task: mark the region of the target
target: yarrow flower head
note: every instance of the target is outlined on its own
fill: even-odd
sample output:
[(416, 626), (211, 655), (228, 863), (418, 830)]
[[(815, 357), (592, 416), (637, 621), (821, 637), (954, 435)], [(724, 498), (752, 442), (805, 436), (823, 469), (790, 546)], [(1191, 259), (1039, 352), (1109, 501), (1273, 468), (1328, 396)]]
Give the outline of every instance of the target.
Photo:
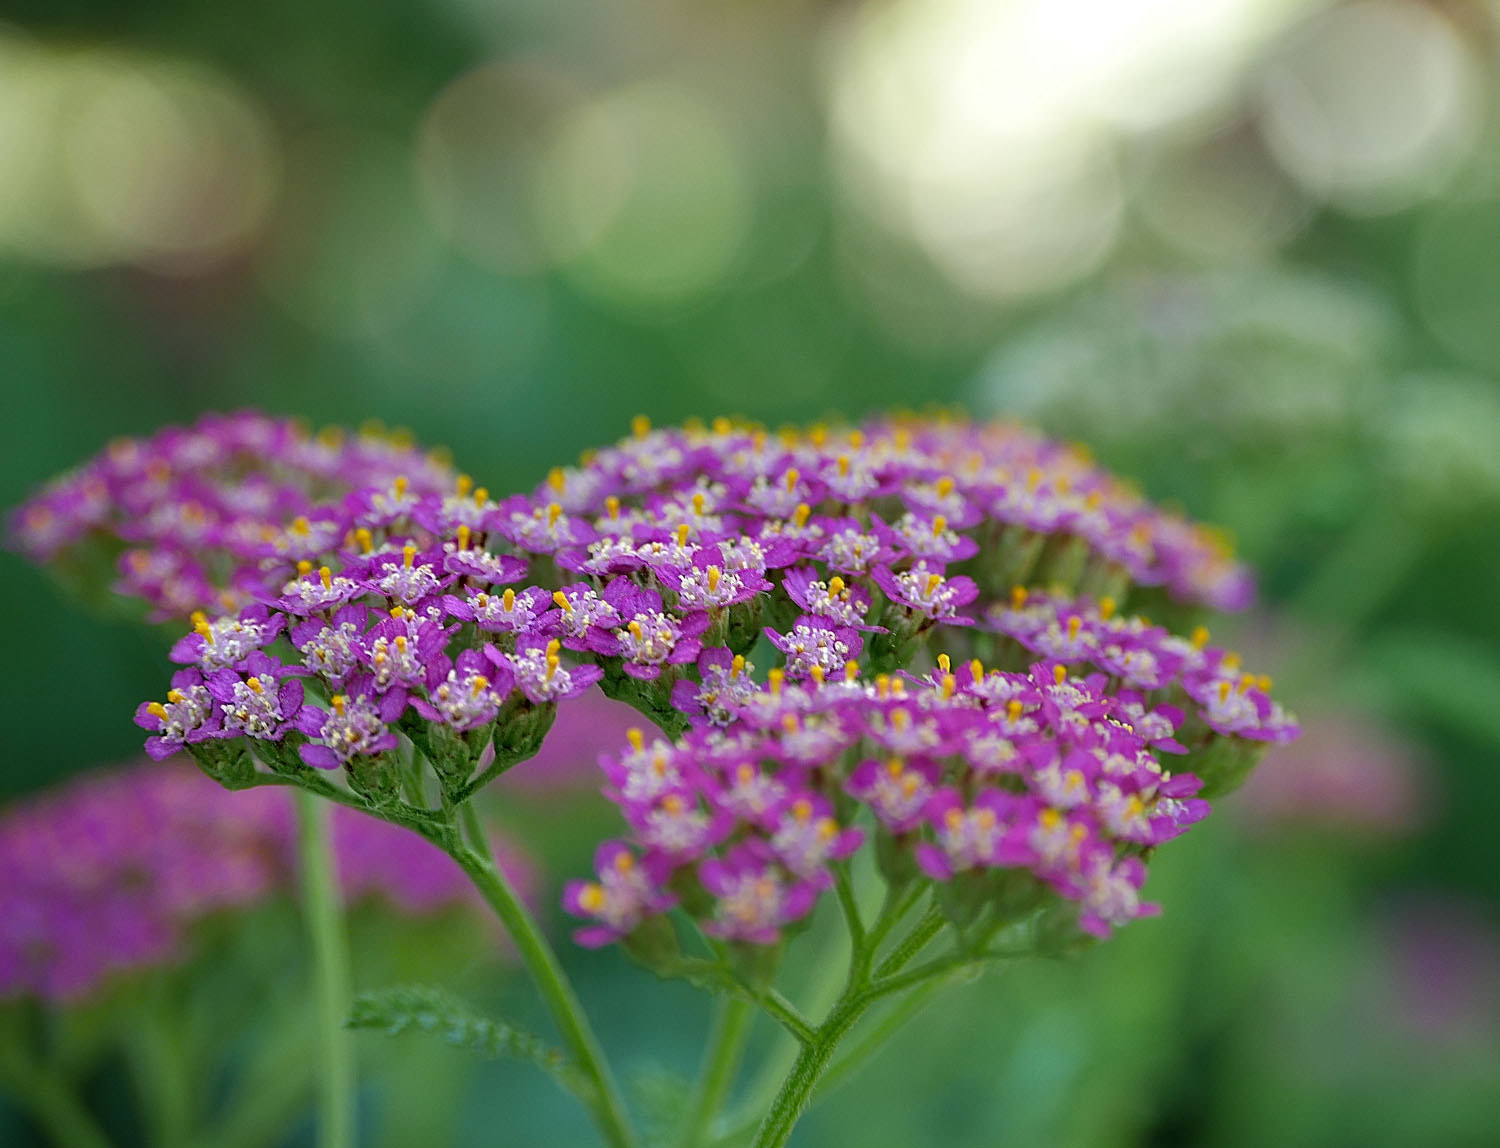
[(120, 439), (81, 468), (59, 478), (12, 514), (11, 543), (36, 562), (88, 562), (92, 547), (117, 554), (116, 590), (151, 604), (156, 619), (186, 616), (192, 610), (221, 611), (255, 604), (263, 590), (287, 581), (296, 564), (333, 550), (363, 521), (362, 508), (376, 501), (387, 510), (413, 511), (451, 485), (452, 473), (444, 459), (416, 449), (404, 435), (371, 431), (354, 435), (333, 427), (314, 436), (298, 423), (253, 412), (206, 416), (190, 427), (168, 428), (147, 439)]
[[(687, 976), (765, 1005), (781, 948), (826, 901), (836, 901), (852, 937), (851, 986), (863, 1001), (913, 983), (891, 971), (946, 928), (948, 950), (906, 978), (1008, 953), (1062, 953), (1157, 911), (1142, 893), (1153, 853), (1207, 816), (1210, 801), (1242, 784), (1263, 751), (1299, 733), (1270, 686), (1200, 627), (1184, 635), (1144, 618), (1249, 606), (1254, 584), (1219, 532), (1155, 507), (1076, 448), (1011, 424), (904, 418), (778, 433), (724, 419), (661, 430), (638, 418), (628, 438), (551, 472), (533, 492), (499, 498), (399, 443), (355, 450), (347, 441), (252, 435), (229, 472), (218, 460), (237, 415), (162, 464), (140, 443), (48, 490), (15, 521), (22, 547), (37, 557), (64, 553), (92, 534), (128, 544), (117, 587), (192, 625), (172, 651), (181, 668), (164, 696), (137, 711), (153, 757), (182, 750), (228, 788), (297, 784), (425, 834), (481, 873), (462, 808), (481, 787), (538, 752), (559, 711), (597, 689), (646, 717), (661, 736), (632, 727), (599, 767), (623, 828), (596, 851), (593, 878), (569, 883), (562, 899), (584, 945), (618, 944), (663, 976)], [(866, 923), (856, 880), (874, 872), (887, 887), (880, 918)], [(881, 961), (874, 950), (921, 903), (920, 924)], [(678, 929), (687, 920), (711, 956), (687, 957)], [(595, 1055), (586, 1041), (572, 1048), (582, 1070)]]

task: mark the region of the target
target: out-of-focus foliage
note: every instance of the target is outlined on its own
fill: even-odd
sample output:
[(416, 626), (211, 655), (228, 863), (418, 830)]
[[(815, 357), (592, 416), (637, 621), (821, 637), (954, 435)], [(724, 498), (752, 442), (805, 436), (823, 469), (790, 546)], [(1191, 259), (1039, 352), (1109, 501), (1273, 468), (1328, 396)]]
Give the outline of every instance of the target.
[[(1225, 823), (1153, 878), (1170, 911), (1101, 952), (957, 990), (807, 1124), (804, 1143), (1462, 1145), (1500, 1141), (1500, 1042), (1493, 975), (1500, 901), (1500, 594), (1500, 16), (1481, 0), (883, 0), (877, 3), (440, 0), (417, 6), (272, 1), (251, 6), (18, 0), (0, 25), (0, 365), (7, 399), (0, 499), (7, 505), (114, 436), (241, 404), (343, 423), (376, 417), (441, 443), (494, 492), (528, 484), (644, 411), (660, 421), (731, 411), (777, 423), (935, 401), (1030, 417), (1229, 530), (1265, 577), (1264, 609), (1236, 634), (1316, 731), (1318, 786), (1245, 794), (1242, 831)], [(130, 711), (166, 674), (163, 638), (83, 615), (6, 554), (7, 795), (136, 749)], [(512, 1063), (479, 1064), (469, 1088), (456, 1051), (436, 1048), (369, 1082), (370, 1120), (392, 1144), (423, 1142), (403, 1116), (423, 1089), (452, 1098), (454, 1144), (491, 1144), (502, 1117), (514, 1143), (587, 1144), (587, 1130)], [(598, 955), (572, 954), (574, 970), (627, 1068), (665, 1094), (696, 1060), (701, 1001)], [(592, 797), (536, 789), (496, 812), (560, 870), (578, 870), (600, 808)], [(1276, 823), (1272, 811), (1322, 802), (1340, 815)], [(0, 1124), (0, 1141), (29, 1143), (20, 1124)], [(361, 985), (435, 978), (419, 968)], [(244, 1017), (249, 1042), (275, 1019)]]

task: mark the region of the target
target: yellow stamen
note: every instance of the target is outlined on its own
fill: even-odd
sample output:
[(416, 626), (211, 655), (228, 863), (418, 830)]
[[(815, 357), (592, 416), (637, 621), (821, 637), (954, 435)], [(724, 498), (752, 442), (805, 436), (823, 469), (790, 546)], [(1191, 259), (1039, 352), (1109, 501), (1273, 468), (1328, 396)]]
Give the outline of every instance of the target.
[(312, 563), (306, 560), (300, 560), (297, 564), (296, 568), (299, 576), (304, 577), (312, 572), (313, 568)]
[(627, 626), (628, 631), (638, 640), (642, 639), (643, 633), (642, 628), (639, 622), (635, 620), (631, 620)]
[(941, 672), (945, 674), (951, 672), (951, 660), (948, 654), (944, 653), (940, 653), (937, 657), (937, 664)]
[(947, 529), (947, 518), (940, 514), (935, 516), (932, 522), (932, 534), (934, 538), (938, 537)]
[(649, 434), (651, 427), (650, 419), (646, 416), (642, 414), (634, 417), (631, 422), (631, 427), (633, 435), (638, 439), (643, 439)]
[(1232, 687), (1230, 682), (1222, 679), (1219, 683), (1219, 695), (1221, 703), (1226, 702)]
[(620, 510), (620, 499), (612, 495), (606, 497), (605, 504), (608, 516), (612, 519), (618, 519)]
[(467, 524), (460, 524), (456, 530), (458, 548), (461, 552), (470, 549), (471, 529)]
[(502, 603), (503, 609), (507, 612), (512, 612), (514, 608), (516, 596), (513, 588), (507, 588), (502, 595)]
[(330, 567), (324, 565), (319, 568), (318, 572), (321, 583), (325, 590), (331, 589), (332, 576)]
[(1012, 586), (1011, 595), (1012, 609), (1019, 610), (1023, 608), (1029, 596), (1026, 588), (1020, 585)]
[(676, 529), (677, 545), (682, 548), (686, 548), (691, 528), (688, 523), (680, 523)]
[(953, 697), (956, 691), (956, 678), (951, 672), (943, 676), (941, 688), (941, 695), (945, 700)]
[(943, 582), (943, 575), (934, 573), (929, 575), (926, 582), (925, 593), (930, 596), (934, 593)]
[(301, 535), (306, 535), (310, 530), (310, 525), (306, 517), (302, 516), (298, 516), (293, 521), (290, 527), (290, 532)]
[(899, 778), (904, 771), (904, 764), (902, 760), (898, 758), (893, 758), (888, 760), (885, 767), (889, 776), (893, 778)]
[(796, 734), (799, 730), (800, 726), (798, 717), (794, 714), (787, 714), (782, 716), (782, 728), (789, 734)]
[(1070, 640), (1076, 640), (1081, 629), (1082, 620), (1079, 616), (1075, 615), (1069, 619), (1068, 628), (1068, 635)]
[(841, 477), (847, 477), (850, 470), (850, 461), (848, 455), (842, 454), (837, 457), (837, 468)]
[(745, 659), (743, 655), (735, 655), (732, 661), (730, 672), (730, 679), (735, 681), (745, 668)]
[(691, 503), (696, 514), (701, 515), (705, 512), (705, 498), (702, 492), (695, 492), (691, 499)]
[(793, 802), (792, 813), (794, 818), (801, 822), (806, 822), (812, 817), (813, 809), (811, 802), (804, 798), (800, 798)]
[(1065, 665), (1061, 664), (1054, 665), (1053, 673), (1055, 684), (1060, 685), (1067, 679), (1067, 669)]
[(601, 886), (592, 883), (585, 886), (579, 891), (578, 898), (579, 907), (590, 913), (597, 913), (604, 907), (605, 895)]
[(912, 719), (908, 711), (904, 709), (898, 709), (893, 711), (890, 718), (891, 724), (897, 731), (903, 731), (909, 728)]
[(473, 479), (468, 474), (460, 474), (457, 478), (455, 484), (456, 495), (460, 498), (466, 498), (473, 488)]
[(185, 696), (182, 691), (175, 689), (170, 689), (167, 694), (167, 701), (174, 704), (179, 703), (184, 700)]
[(406, 613), (404, 607), (398, 605), (389, 610), (389, 616), (394, 619), (399, 620), (405, 617)]
[(168, 720), (168, 713), (165, 707), (162, 703), (153, 701), (147, 707), (147, 712), (163, 721)]
[(615, 858), (614, 865), (617, 871), (624, 872), (629, 872), (635, 867), (636, 861), (635, 856), (627, 852), (621, 852)]
[(353, 532), (355, 542), (363, 554), (370, 554), (373, 550), (373, 538), (369, 528), (359, 527)]
[(818, 686), (822, 687), (825, 677), (825, 671), (821, 665), (813, 665), (809, 671), (810, 676)]
[(784, 472), (783, 481), (786, 490), (790, 492), (794, 490), (800, 478), (800, 471), (796, 468), (789, 468)]
[(572, 613), (573, 608), (565, 592), (561, 590), (557, 590), (552, 594), (552, 599), (556, 605), (566, 613)]
[(710, 592), (716, 591), (721, 579), (721, 572), (719, 567), (715, 565), (710, 565), (706, 571), (706, 576)]
[(720, 436), (727, 435), (732, 431), (732, 425), (731, 420), (724, 416), (718, 416), (713, 419), (711, 425), (712, 429), (715, 434)]
[(937, 480), (935, 487), (937, 495), (941, 498), (946, 498), (955, 489), (955, 479), (945, 476)]
[(345, 708), (347, 700), (346, 695), (333, 695), (330, 699), (330, 704), (335, 712), (342, 717), (345, 713)]
[(850, 660), (844, 664), (844, 674), (846, 682), (852, 682), (857, 678), (859, 671), (858, 661)]
[(471, 683), (471, 689), (473, 696), (477, 697), (483, 690), (487, 689), (490, 684), (488, 678), (482, 675), (475, 675)]
[(1210, 639), (1210, 633), (1207, 627), (1200, 625), (1193, 630), (1191, 637), (1191, 643), (1195, 649), (1200, 650), (1206, 647)]
[(487, 502), (489, 497), (487, 488), (483, 487), (479, 487), (474, 490), (473, 499), (475, 506), (481, 507)]
[(565, 473), (561, 467), (554, 467), (549, 471), (548, 480), (548, 485), (557, 492), (561, 493), (565, 490), (566, 484), (566, 477)]
[(402, 548), (402, 563), (404, 568), (411, 568), (417, 551), (414, 545), (408, 544)]
[(777, 668), (773, 668), (767, 672), (768, 685), (772, 696), (779, 697), (781, 693), (785, 675), (783, 670)]
[(1023, 705), (1021, 701), (1017, 699), (1012, 699), (1007, 705), (1007, 717), (1012, 722), (1016, 722), (1021, 718), (1023, 710)]
[(795, 525), (800, 528), (805, 526), (810, 516), (811, 508), (807, 503), (800, 503), (795, 509), (793, 513), (792, 519)]
[(548, 526), (554, 526), (563, 513), (563, 508), (559, 503), (553, 502), (548, 506)]
[(837, 597), (842, 595), (846, 589), (846, 585), (841, 576), (835, 575), (828, 581), (828, 590), (830, 597)]
[(1100, 598), (1099, 605), (1099, 613), (1102, 620), (1107, 621), (1113, 617), (1117, 609), (1117, 604), (1115, 598), (1108, 596)]
[(970, 662), (971, 677), (973, 682), (977, 684), (982, 681), (985, 675), (983, 665), (980, 659), (976, 658)]
[(858, 450), (864, 445), (865, 439), (865, 435), (861, 430), (855, 429), (850, 432), (848, 438), (849, 444), (852, 449)]
[(883, 700), (889, 699), (890, 685), (891, 680), (888, 674), (883, 673), (876, 676), (875, 683), (878, 697)]

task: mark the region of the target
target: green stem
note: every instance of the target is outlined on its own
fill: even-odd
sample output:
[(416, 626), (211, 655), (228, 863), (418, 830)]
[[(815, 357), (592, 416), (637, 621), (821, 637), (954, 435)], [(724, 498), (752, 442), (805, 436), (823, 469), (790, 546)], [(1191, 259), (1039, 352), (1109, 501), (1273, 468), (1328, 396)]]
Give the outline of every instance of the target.
[(175, 1148), (188, 1142), (193, 1122), (195, 1091), (188, 1078), (188, 1066), (181, 1040), (166, 1012), (170, 1007), (165, 985), (156, 980), (149, 986), (146, 999), (138, 1010), (128, 1045), (136, 1090), (145, 1110), (153, 1144), (158, 1148)]
[(752, 1015), (751, 1006), (747, 1001), (727, 998), (719, 1003), (713, 1028), (698, 1080), (695, 1086), (679, 1140), (680, 1148), (696, 1148), (702, 1142), (731, 1087), (737, 1070)]
[(884, 1046), (892, 1036), (913, 1019), (947, 984), (947, 980), (933, 980), (921, 986), (891, 1008), (873, 1026), (862, 1032), (855, 1046), (828, 1069), (818, 1086), (817, 1095), (831, 1090), (850, 1077)]
[(299, 855), (304, 908), (315, 971), (315, 993), (320, 1051), (319, 1148), (354, 1148), (355, 1070), (352, 1038), (343, 1025), (352, 996), (348, 944), (339, 903), (330, 839), (328, 807), (304, 790), (296, 794)]
[(469, 840), (470, 846), (487, 862), (493, 865), (495, 861), (494, 855), (480, 817), (472, 803), (466, 802), (460, 806), (460, 815), (464, 831)]
[(945, 920), (940, 911), (934, 907), (927, 913), (879, 966), (875, 974), (877, 978), (883, 978), (897, 972), (917, 956), (944, 926)]
[(864, 945), (866, 933), (848, 869), (847, 864), (838, 864), (834, 869), (837, 894), (853, 946), (857, 949)]
[(856, 936), (845, 989), (825, 1019), (806, 1040), (761, 1123), (752, 1148), (782, 1148), (828, 1070), (836, 1048), (870, 1006), (880, 998), (947, 971), (948, 964), (935, 961), (917, 970), (922, 976), (895, 976), (930, 943), (945, 926), (945, 919), (934, 906), (872, 973), (879, 945), (914, 902), (908, 896), (889, 894), (879, 917), (866, 934)]
[(869, 1006), (869, 998), (858, 985), (851, 984), (817, 1032), (813, 1041), (804, 1045), (760, 1126), (752, 1148), (782, 1148), (811, 1099), (814, 1090), (826, 1070), (839, 1043)]
[(537, 923), (493, 863), (456, 841), (449, 841), (448, 849), (506, 928), (575, 1060), (577, 1069), (593, 1086), (591, 1109), (597, 1125), (606, 1142), (614, 1148), (630, 1148), (633, 1142), (622, 1099), (575, 991)]
[(967, 968), (974, 968), (990, 961), (1017, 959), (1030, 954), (1030, 950), (991, 950), (977, 953), (960, 952), (936, 959), (900, 975), (889, 976), (877, 981), (870, 986), (868, 992), (871, 999), (884, 997), (931, 981), (935, 978)]

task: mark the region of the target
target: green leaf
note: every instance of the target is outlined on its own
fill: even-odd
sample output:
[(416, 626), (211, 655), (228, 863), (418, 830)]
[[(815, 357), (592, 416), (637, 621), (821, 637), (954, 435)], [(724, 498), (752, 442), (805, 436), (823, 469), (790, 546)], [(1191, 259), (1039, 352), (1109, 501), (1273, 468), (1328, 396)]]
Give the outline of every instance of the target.
[(375, 1029), (394, 1037), (412, 1031), (435, 1035), (447, 1043), (487, 1058), (511, 1058), (534, 1064), (570, 1092), (586, 1100), (593, 1092), (590, 1084), (561, 1051), (531, 1033), (498, 1020), (474, 1014), (466, 1004), (438, 986), (409, 985), (360, 994), (353, 1002), (345, 1025), (352, 1029)]

